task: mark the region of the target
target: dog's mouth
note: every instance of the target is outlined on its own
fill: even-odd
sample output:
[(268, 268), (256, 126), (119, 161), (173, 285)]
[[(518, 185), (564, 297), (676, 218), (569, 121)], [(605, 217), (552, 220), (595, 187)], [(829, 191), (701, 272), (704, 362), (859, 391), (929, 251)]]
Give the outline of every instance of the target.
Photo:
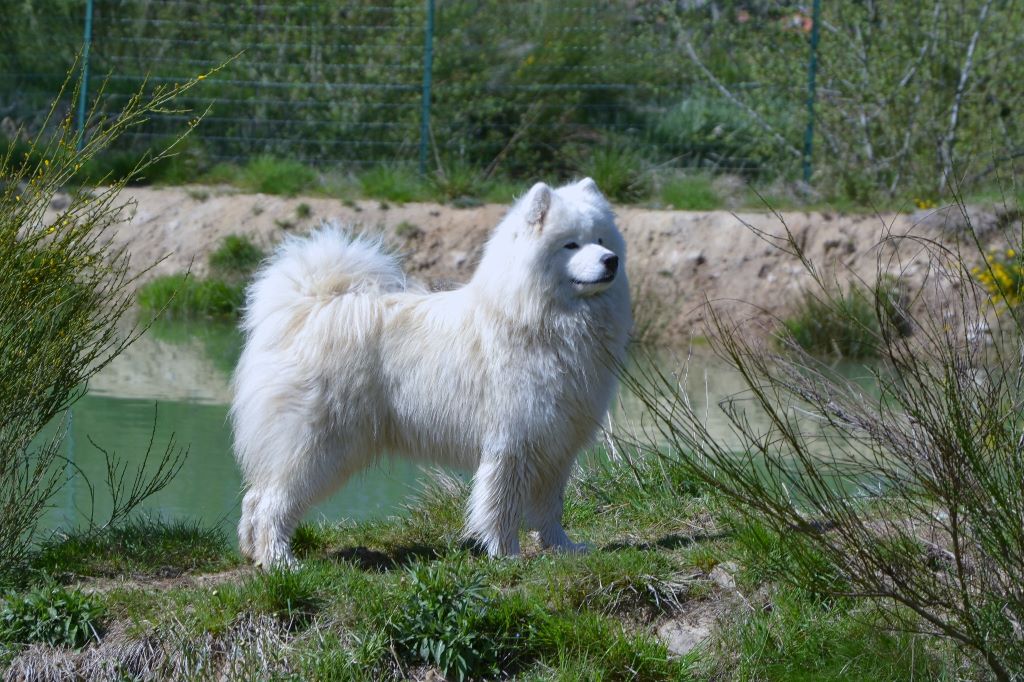
[(586, 281), (582, 280), (574, 279), (571, 280), (573, 284), (583, 286), (599, 284), (612, 282), (615, 278), (616, 274), (613, 272), (599, 279)]

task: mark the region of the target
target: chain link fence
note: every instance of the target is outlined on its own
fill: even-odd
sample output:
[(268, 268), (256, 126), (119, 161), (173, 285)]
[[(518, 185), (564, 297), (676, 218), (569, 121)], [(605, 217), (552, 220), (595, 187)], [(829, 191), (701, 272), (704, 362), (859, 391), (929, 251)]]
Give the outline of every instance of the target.
[[(84, 19), (92, 9), (88, 101), (101, 98), (113, 112), (140, 88), (210, 74), (174, 111), (133, 132), (128, 141), (141, 148), (171, 139), (201, 112), (206, 116), (188, 142), (190, 150), (212, 163), (273, 155), (323, 166), (358, 167), (400, 163), (453, 174), (467, 168), (486, 177), (559, 177), (604, 166), (608, 175), (625, 166), (648, 173), (671, 167), (736, 173), (765, 180), (811, 178), (818, 189), (864, 202), (877, 195), (935, 197), (947, 191), (951, 179), (979, 186), (1011, 176), (1024, 151), (1024, 63), (1015, 57), (1024, 49), (1024, 5), (990, 0), (932, 0), (927, 3), (828, 3), (781, 0), (649, 0), (611, 3), (592, 0), (337, 0), (23, 0), (0, 9), (0, 134), (36, 129), (49, 101), (82, 50)], [(813, 82), (815, 36), (820, 37), (816, 90)]]

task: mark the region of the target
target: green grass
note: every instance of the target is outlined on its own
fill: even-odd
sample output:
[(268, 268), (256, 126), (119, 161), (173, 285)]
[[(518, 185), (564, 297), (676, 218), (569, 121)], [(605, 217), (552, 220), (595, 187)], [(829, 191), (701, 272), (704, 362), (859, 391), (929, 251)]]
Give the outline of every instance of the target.
[(737, 618), (724, 630), (723, 637), (731, 639), (738, 654), (735, 667), (729, 672), (735, 679), (750, 680), (879, 681), (959, 679), (955, 669), (942, 661), (935, 641), (928, 637), (894, 629), (870, 606), (848, 600), (819, 601), (798, 589), (778, 587), (763, 597), (763, 605), (741, 618)]
[(142, 309), (150, 313), (163, 312), (170, 317), (185, 318), (215, 318), (226, 319), (237, 317), (244, 303), (244, 285), (229, 282), (219, 279), (199, 279), (190, 275), (180, 274), (157, 277), (140, 287), (137, 293), (137, 300)]
[(434, 198), (430, 186), (417, 172), (413, 167), (405, 165), (379, 165), (371, 168), (359, 174), (358, 178), (364, 197), (399, 203), (421, 201), (428, 201)]
[(247, 277), (254, 271), (265, 257), (264, 251), (255, 245), (248, 236), (231, 234), (225, 237), (218, 248), (209, 255), (209, 263), (212, 269), (223, 274)]
[(31, 560), (31, 569), (38, 573), (61, 578), (88, 576), (144, 575), (166, 577), (193, 571), (213, 571), (237, 565), (237, 556), (232, 552), (224, 535), (219, 529), (205, 528), (194, 522), (181, 521), (167, 522), (142, 516), (123, 525), (94, 532), (76, 532), (55, 536), (42, 544)]
[(860, 286), (852, 286), (843, 294), (826, 298), (809, 292), (799, 301), (796, 312), (784, 321), (784, 328), (794, 342), (811, 354), (836, 356), (850, 358), (862, 358), (876, 355), (879, 341), (879, 328), (873, 297)]
[(217, 164), (199, 179), (206, 182), (233, 184), (246, 191), (288, 196), (294, 196), (301, 193), (310, 193), (316, 190), (319, 184), (319, 175), (315, 169), (301, 162), (267, 155), (261, 155), (251, 159), (243, 166), (232, 164)]
[(643, 200), (649, 197), (652, 189), (652, 177), (641, 154), (630, 147), (611, 145), (594, 149), (575, 164), (580, 175), (591, 177), (610, 201), (620, 203), (631, 203)]
[(708, 211), (722, 208), (722, 200), (714, 191), (711, 178), (705, 175), (673, 176), (663, 181), (658, 191), (658, 198), (663, 206), (670, 209), (681, 210)]
[[(431, 482), (403, 516), (351, 524), (302, 524), (294, 537), (294, 548), (303, 565), (296, 571), (246, 572), (232, 580), (199, 585), (192, 581), (154, 591), (144, 582), (117, 587), (99, 595), (108, 621), (127, 623), (128, 634), (177, 651), (167, 659), (210, 663), (216, 649), (237, 651), (237, 676), (261, 679), (289, 674), (308, 679), (403, 679), (425, 664), (453, 679), (485, 678), (611, 680), (761, 679), (902, 679), (936, 679), (950, 655), (930, 639), (886, 632), (872, 610), (789, 587), (781, 579), (787, 570), (784, 539), (718, 514), (719, 505), (666, 462), (592, 466), (586, 476), (569, 489), (566, 518), (570, 534), (594, 547), (589, 555), (568, 556), (539, 551), (526, 539), (524, 558), (493, 560), (469, 550), (459, 541), (467, 485), (443, 476)], [(74, 566), (74, 575), (155, 574), (158, 555), (203, 555), (188, 572), (219, 570), (238, 561), (233, 550), (197, 539), (196, 530), (152, 525), (125, 532), (130, 541), (115, 532), (97, 546), (68, 540), (69, 548), (47, 547), (53, 568)], [(719, 639), (681, 659), (672, 658), (653, 632), (664, 618), (683, 617), (695, 605), (718, 599), (718, 590), (703, 576), (718, 562), (739, 562), (741, 589), (757, 610), (736, 602)], [(140, 548), (143, 537), (156, 548)]]
[(208, 257), (212, 275), (202, 279), (185, 273), (158, 277), (139, 288), (137, 298), (140, 307), (149, 314), (163, 313), (169, 317), (185, 319), (201, 318), (210, 319), (234, 319), (239, 315), (244, 304), (245, 288), (248, 280), (265, 257), (265, 253), (245, 235), (228, 235), (222, 241), (220, 246)]

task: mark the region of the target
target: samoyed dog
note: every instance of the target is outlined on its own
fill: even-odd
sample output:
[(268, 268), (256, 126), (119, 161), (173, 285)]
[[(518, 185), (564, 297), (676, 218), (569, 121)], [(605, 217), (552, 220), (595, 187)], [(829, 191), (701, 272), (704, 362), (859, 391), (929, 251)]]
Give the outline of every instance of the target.
[(430, 293), (409, 286), (397, 260), (377, 241), (325, 226), (307, 237), (287, 239), (249, 287), (243, 323), (245, 345), (235, 374), (232, 413), (235, 453), (246, 484), (239, 530), (240, 551), (263, 567), (294, 563), (289, 544), (293, 530), (309, 507), (383, 455), (392, 454), (474, 470), (464, 532), (494, 556), (518, 554), (520, 527), (536, 530), (542, 546), (580, 552), (585, 546), (572, 543), (561, 526), (564, 490), (577, 454), (597, 432), (614, 392), (616, 367), (624, 358), (631, 321), (628, 285), (624, 270), (625, 246), (608, 203), (590, 178), (555, 189), (538, 182), (518, 201), (496, 228), (469, 283), (453, 291)]

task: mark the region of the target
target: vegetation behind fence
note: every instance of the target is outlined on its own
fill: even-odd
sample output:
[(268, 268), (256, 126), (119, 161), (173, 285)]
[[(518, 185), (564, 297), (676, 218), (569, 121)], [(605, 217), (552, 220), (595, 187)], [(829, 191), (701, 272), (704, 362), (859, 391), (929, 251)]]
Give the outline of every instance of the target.
[[(499, 0), (438, 0), (433, 25), (428, 27), (426, 0), (397, 0), (381, 3), (260, 0), (94, 0), (90, 97), (104, 87), (117, 107), (146, 79), (153, 84), (181, 82), (231, 60), (175, 111), (132, 133), (134, 143), (147, 145), (171, 136), (199, 113), (209, 110), (191, 143), (193, 154), (210, 164), (270, 154), (322, 165), (359, 166), (417, 162), (424, 141), (430, 169), (473, 168), (476, 173), (524, 178), (579, 172), (600, 157), (642, 159), (646, 168), (683, 168), (736, 173), (762, 180), (797, 179), (809, 117), (807, 81), (812, 21), (808, 5), (781, 1), (597, 3), (592, 0), (506, 2)], [(1018, 4), (981, 0), (937, 0), (927, 3), (824, 3), (820, 20), (812, 183), (828, 194), (868, 200), (879, 195), (937, 197), (953, 180), (982, 185), (1012, 171), (1014, 159), (1024, 154), (1020, 53), (1024, 24)], [(31, 130), (44, 104), (83, 45), (84, 1), (35, 0), (5, 9), (0, 36), (9, 47), (0, 58), (0, 112), (8, 138), (21, 124)], [(431, 46), (429, 125), (421, 135), (427, 43)]]

